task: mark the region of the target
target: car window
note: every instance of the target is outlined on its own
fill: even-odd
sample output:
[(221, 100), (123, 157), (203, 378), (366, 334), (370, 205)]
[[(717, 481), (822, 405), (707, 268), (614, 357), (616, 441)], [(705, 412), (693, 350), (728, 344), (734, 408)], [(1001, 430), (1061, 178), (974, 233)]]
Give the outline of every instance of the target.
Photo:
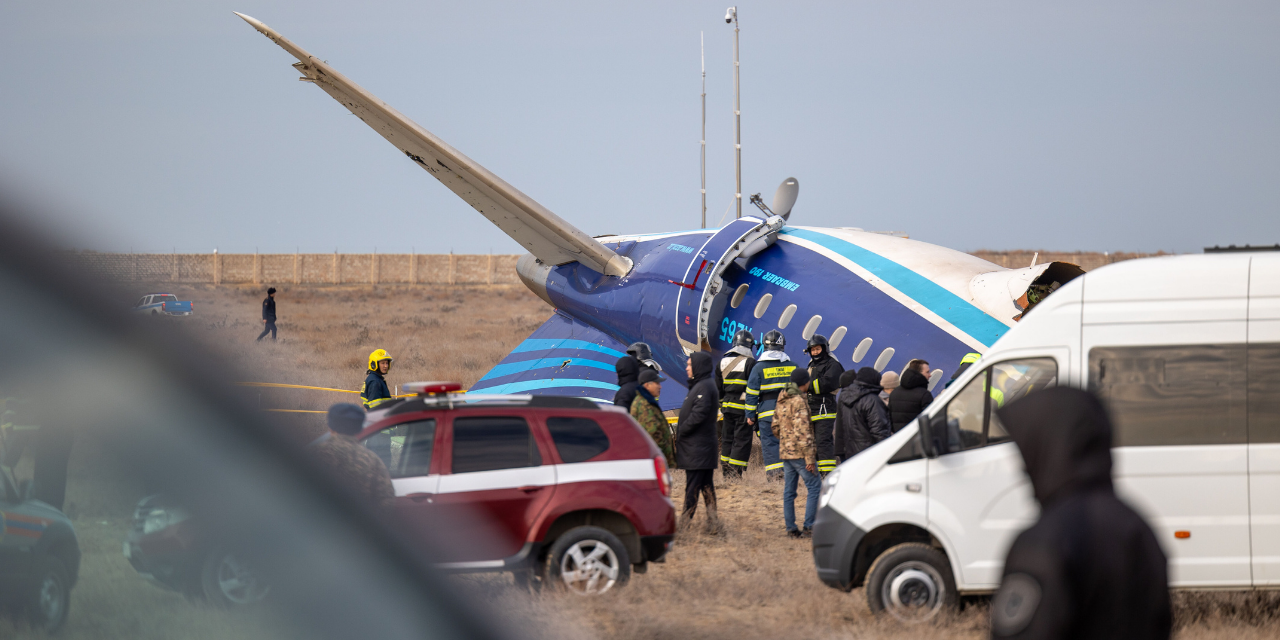
[(991, 366), (972, 379), (948, 404), (946, 411), (947, 435), (947, 448), (950, 453), (1008, 441), (1010, 437), (995, 411), (1035, 391), (1054, 386), (1057, 381), (1057, 364), (1053, 358), (1034, 358), (1000, 362)]
[(154, 302), (160, 302), (177, 301), (176, 297), (172, 295), (167, 295), (163, 296), (159, 296), (155, 297)]
[(1247, 441), (1245, 412), (1246, 408), (1246, 345), (1184, 345), (1180, 346), (1103, 347), (1090, 349), (1090, 387), (1108, 406), (1115, 432), (1115, 446), (1193, 445), (1204, 444), (1241, 444)]
[(1280, 443), (1280, 345), (1272, 344), (1255, 344), (1248, 347), (1248, 435), (1250, 443)]
[(566, 463), (573, 463), (585, 461), (602, 453), (609, 448), (610, 442), (607, 435), (597, 422), (589, 418), (573, 417), (552, 417), (547, 419), (547, 426), (562, 461)]
[(393, 478), (425, 476), (429, 474), (436, 429), (436, 419), (428, 419), (401, 424), (381, 431), (370, 436), (364, 440), (364, 445), (382, 458)]
[(528, 424), (524, 418), (509, 416), (495, 417), (462, 417), (453, 419), (452, 473), (463, 473), (540, 466), (541, 457)]

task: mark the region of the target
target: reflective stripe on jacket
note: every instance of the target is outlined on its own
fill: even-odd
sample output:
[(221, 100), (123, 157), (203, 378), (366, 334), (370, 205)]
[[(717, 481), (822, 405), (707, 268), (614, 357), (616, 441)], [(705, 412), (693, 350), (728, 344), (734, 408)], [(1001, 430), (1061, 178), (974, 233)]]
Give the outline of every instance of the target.
[(775, 360), (762, 360), (757, 362), (748, 379), (746, 394), (746, 411), (748, 418), (755, 420), (769, 419), (774, 415), (777, 395), (790, 383), (790, 375), (797, 365), (788, 359), (783, 361)]

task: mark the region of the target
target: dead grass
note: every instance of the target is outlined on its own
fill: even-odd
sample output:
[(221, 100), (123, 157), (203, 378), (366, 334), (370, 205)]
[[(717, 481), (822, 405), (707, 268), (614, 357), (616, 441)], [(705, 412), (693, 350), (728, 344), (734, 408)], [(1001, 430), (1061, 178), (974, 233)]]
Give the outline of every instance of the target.
[[(981, 603), (922, 627), (906, 627), (890, 619), (871, 617), (862, 589), (845, 594), (823, 586), (814, 573), (808, 540), (791, 540), (783, 534), (780, 485), (766, 483), (758, 466), (740, 480), (718, 480), (719, 507), (726, 531), (710, 536), (695, 529), (680, 533), (667, 561), (633, 577), (629, 585), (598, 598), (583, 598), (551, 590), (532, 594), (515, 586), (508, 575), (460, 576), (455, 581), (509, 623), (515, 637), (556, 638), (917, 638), (987, 638), (987, 607)], [(551, 314), (546, 305), (521, 287), (463, 288), (437, 287), (283, 287), (278, 296), (280, 341), (253, 342), (261, 327), (257, 307), (264, 294), (257, 288), (164, 285), (160, 288), (195, 302), (196, 316), (155, 325), (159, 328), (181, 327), (230, 358), (246, 379), (357, 390), (369, 351), (385, 347), (397, 360), (389, 380), (393, 385), (416, 380), (455, 380), (470, 386)], [(135, 503), (146, 491), (93, 455), (93, 443), (81, 442), (74, 449), (67, 510), (74, 520), (84, 552), (82, 579), (73, 594), (71, 619), (61, 638), (247, 638), (288, 635), (287, 627), (261, 613), (225, 613), (151, 585), (135, 573), (119, 550)], [(1280, 634), (1280, 592), (1229, 593), (1175, 593), (1177, 638), (1189, 640), (1274, 638)], [(323, 409), (333, 402), (355, 400), (354, 394), (312, 391), (253, 390), (252, 395), (264, 408)], [(296, 429), (300, 441), (323, 429), (318, 415), (276, 414)], [(39, 637), (0, 621), (0, 637)], [(683, 495), (683, 473), (676, 472), (675, 496)], [(803, 517), (804, 489), (801, 485), (797, 518)]]

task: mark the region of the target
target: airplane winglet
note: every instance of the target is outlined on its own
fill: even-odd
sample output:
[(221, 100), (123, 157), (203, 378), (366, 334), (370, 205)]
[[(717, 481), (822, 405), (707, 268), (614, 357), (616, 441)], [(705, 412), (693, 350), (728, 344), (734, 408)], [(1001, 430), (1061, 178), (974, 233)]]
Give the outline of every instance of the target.
[(631, 270), (632, 260), (616, 253), (561, 218), (391, 107), (375, 96), (257, 19), (238, 12), (234, 13), (300, 61), (292, 66), (318, 86), (394, 145), (411, 160), (418, 164), (543, 262), (554, 265), (577, 261), (605, 275), (624, 276)]

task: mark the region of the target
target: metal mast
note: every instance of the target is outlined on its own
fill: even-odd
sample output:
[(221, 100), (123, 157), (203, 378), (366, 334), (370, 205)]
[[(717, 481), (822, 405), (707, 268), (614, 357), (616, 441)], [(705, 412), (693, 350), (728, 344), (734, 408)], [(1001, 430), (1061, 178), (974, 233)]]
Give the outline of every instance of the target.
[(735, 6), (728, 9), (725, 21), (734, 23), (734, 84), (735, 146), (735, 181), (736, 187), (735, 194), (737, 209), (737, 218), (742, 218), (741, 153), (740, 126), (740, 95), (739, 72), (739, 28), (738, 17)]
[(703, 32), (700, 32), (700, 38), (702, 77), (702, 91), (701, 95), (702, 107), (701, 164), (701, 189), (702, 211), (702, 224), (701, 228), (706, 228), (706, 177), (705, 173), (706, 163), (706, 142), (705, 138), (706, 120), (706, 101), (705, 78), (705, 37)]

